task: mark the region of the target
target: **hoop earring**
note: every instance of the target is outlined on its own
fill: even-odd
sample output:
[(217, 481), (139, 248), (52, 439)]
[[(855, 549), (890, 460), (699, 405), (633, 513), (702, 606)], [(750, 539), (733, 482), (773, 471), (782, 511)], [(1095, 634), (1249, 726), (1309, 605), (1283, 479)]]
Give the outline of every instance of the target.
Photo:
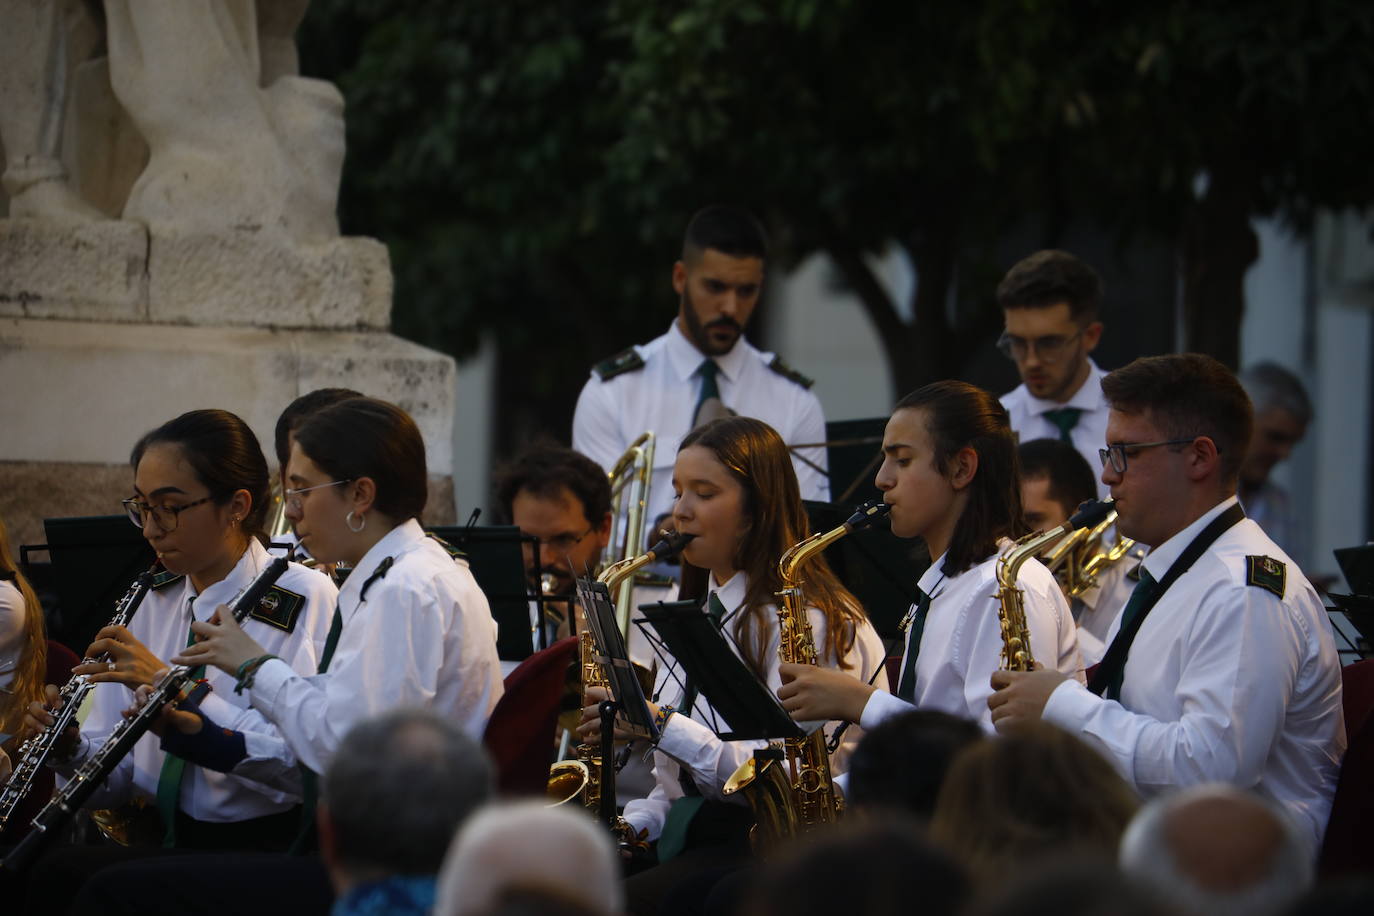
[(345, 522), (350, 531), (354, 533), (360, 533), (365, 529), (366, 521), (365, 515), (358, 516), (357, 520), (359, 523), (357, 528), (353, 527), (354, 513), (351, 509), (346, 516)]

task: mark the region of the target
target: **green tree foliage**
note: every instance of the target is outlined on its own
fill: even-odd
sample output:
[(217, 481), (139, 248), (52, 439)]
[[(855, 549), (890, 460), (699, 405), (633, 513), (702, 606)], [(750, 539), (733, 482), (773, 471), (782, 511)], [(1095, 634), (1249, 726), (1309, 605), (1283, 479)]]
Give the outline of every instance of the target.
[[(960, 371), (998, 329), (990, 292), (1002, 270), (994, 246), (1014, 226), (1051, 245), (1077, 220), (1105, 226), (1125, 244), (1138, 232), (1175, 240), (1184, 267), (1189, 345), (1235, 360), (1241, 277), (1255, 252), (1248, 217), (1279, 212), (1303, 227), (1318, 207), (1367, 206), (1374, 197), (1370, 176), (1374, 6), (1355, 0), (1121, 3), (1117, 0), (982, 0), (976, 3), (843, 0), (682, 0), (676, 3), (465, 0), (449, 4), (368, 0), (315, 0), (300, 39), (307, 72), (338, 81), (348, 100), (349, 152), (341, 210), (346, 231), (376, 235), (390, 245), (396, 275), (398, 332), (462, 357), (488, 333), (500, 343), (502, 401), (518, 407), (501, 424), (504, 448), (540, 429), (565, 438), (573, 401), (591, 362), (662, 331), (676, 306), (667, 277), (688, 214), (713, 199), (741, 202), (762, 214), (774, 232), (781, 264), (820, 250), (829, 253), (876, 323), (899, 391)], [(894, 242), (909, 254), (919, 273), (913, 303), (896, 304), (871, 271), (867, 256)]]

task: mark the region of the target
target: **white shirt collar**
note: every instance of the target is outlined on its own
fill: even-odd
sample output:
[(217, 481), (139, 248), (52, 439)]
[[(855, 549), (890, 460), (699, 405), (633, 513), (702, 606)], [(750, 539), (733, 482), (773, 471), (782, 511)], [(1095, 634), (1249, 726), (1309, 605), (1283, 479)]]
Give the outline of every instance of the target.
[(1237, 497), (1232, 495), (1215, 506), (1179, 532), (1157, 547), (1153, 547), (1141, 565), (1156, 581), (1160, 581), (1175, 561), (1199, 533), (1212, 521), (1237, 502)]
[(1104, 395), (1101, 388), (1101, 381), (1105, 374), (1089, 356), (1088, 361), (1089, 372), (1083, 383), (1070, 399), (1063, 404), (1050, 400), (1038, 398), (1030, 394), (1027, 388), (1027, 393), (1032, 415), (1039, 416), (1048, 411), (1069, 407), (1077, 408), (1089, 413), (1104, 408), (1106, 404)]
[(714, 594), (723, 606), (727, 617), (733, 617), (743, 604), (748, 590), (748, 574), (741, 569), (723, 586), (718, 584), (712, 572), (708, 578), (708, 589), (710, 594)]
[(349, 575), (340, 593), (341, 601), (345, 594), (351, 597), (358, 593), (380, 564), (388, 557), (397, 557), (413, 548), (427, 537), (417, 519), (412, 518), (392, 529), (367, 552)]
[[(667, 351), (675, 373), (679, 378), (685, 381), (693, 376), (707, 357), (702, 354), (682, 330), (675, 318), (667, 335)], [(719, 367), (723, 376), (731, 382), (737, 381), (746, 357), (747, 345), (742, 334), (731, 350), (724, 354), (712, 357)]]
[(198, 619), (208, 619), (220, 605), (230, 605), (257, 577), (272, 559), (257, 538), (250, 537), (248, 546), (225, 578), (208, 586), (202, 593), (197, 593), (189, 575), (185, 577), (186, 587), (184, 599), (188, 600), (193, 596), (196, 600), (192, 614)]

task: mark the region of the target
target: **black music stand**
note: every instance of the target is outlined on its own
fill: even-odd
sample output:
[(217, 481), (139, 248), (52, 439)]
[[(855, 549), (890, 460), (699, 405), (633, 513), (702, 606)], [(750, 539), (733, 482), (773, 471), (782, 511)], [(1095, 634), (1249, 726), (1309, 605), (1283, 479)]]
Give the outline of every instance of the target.
[(474, 577), (488, 599), (492, 615), (498, 624), (497, 648), (500, 660), (522, 661), (530, 656), (535, 649), (530, 615), (530, 603), (533, 597), (529, 594), (521, 543), (538, 540), (523, 534), (517, 526), (443, 526), (426, 529), (465, 554)]
[(51, 566), (53, 588), (58, 600), (58, 608), (49, 613), (50, 637), (81, 655), (96, 633), (109, 620), (115, 603), (127, 590), (131, 582), (151, 566), (156, 553), (126, 515), (50, 518), (43, 520)]
[[(609, 712), (612, 718), (617, 712), (623, 713), (626, 727), (640, 737), (657, 740), (659, 734), (649, 710), (642, 685), (629, 658), (625, 639), (619, 628), (615, 606), (605, 584), (583, 578), (577, 578), (577, 598), (583, 610), (596, 647), (600, 654), (597, 660), (606, 669), (614, 701), (613, 708)], [(603, 702), (602, 716), (604, 721), (608, 713)]]
[(653, 627), (701, 694), (729, 726), (729, 731), (717, 732), (722, 740), (742, 740), (800, 738), (806, 734), (784, 709), (772, 690), (759, 679), (732, 650), (722, 632), (696, 602), (684, 601), (641, 605), (639, 610)]

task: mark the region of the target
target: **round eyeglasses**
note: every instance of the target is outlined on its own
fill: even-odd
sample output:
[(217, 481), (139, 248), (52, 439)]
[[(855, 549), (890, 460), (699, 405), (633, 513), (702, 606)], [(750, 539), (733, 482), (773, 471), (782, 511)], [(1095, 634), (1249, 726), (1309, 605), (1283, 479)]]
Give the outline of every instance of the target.
[(132, 497), (121, 501), (131, 522), (138, 528), (143, 529), (150, 515), (159, 528), (166, 532), (175, 531), (181, 513), (187, 510), (212, 500), (213, 496), (207, 496), (179, 506), (162, 505), (155, 506)]
[(311, 491), (351, 483), (356, 478), (346, 478), (308, 487), (293, 489), (284, 489), (283, 496), (287, 505), (294, 511), (300, 511), (303, 503), (301, 495)]
[(1033, 349), (1041, 361), (1047, 363), (1055, 363), (1065, 357), (1071, 344), (1083, 335), (1081, 330), (1071, 335), (1051, 335), (1028, 339), (1004, 332), (997, 341), (997, 348), (1008, 358), (1018, 362), (1024, 361)]
[(1128, 451), (1132, 454), (1139, 450), (1161, 446), (1190, 445), (1196, 438), (1180, 438), (1155, 442), (1139, 443), (1116, 443), (1099, 450), (1100, 458), (1104, 467), (1110, 465), (1117, 474), (1125, 474), (1127, 467)]

